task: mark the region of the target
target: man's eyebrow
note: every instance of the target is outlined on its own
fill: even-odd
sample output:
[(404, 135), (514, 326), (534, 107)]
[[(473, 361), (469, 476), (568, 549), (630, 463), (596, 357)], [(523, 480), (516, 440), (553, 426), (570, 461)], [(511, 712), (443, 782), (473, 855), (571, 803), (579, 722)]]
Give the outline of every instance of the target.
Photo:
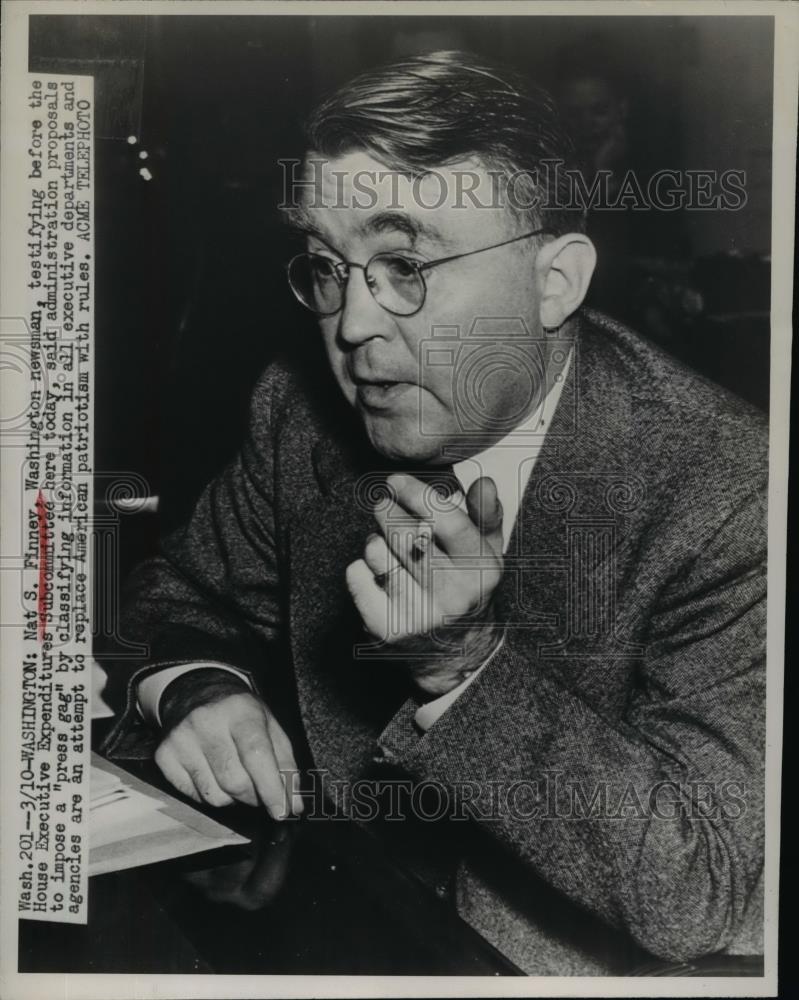
[(309, 216), (301, 210), (284, 211), (284, 222), (292, 237), (300, 239), (314, 238), (325, 245), (330, 252), (341, 257), (340, 252), (336, 249), (324, 232), (312, 222)]
[[(453, 243), (436, 228), (403, 212), (394, 210), (385, 210), (371, 216), (362, 222), (360, 230), (367, 235), (397, 232), (407, 236), (414, 243), (423, 238), (442, 247), (451, 247)], [(284, 223), (295, 236), (315, 237), (329, 245), (324, 232), (314, 223), (310, 214), (303, 207), (294, 206), (283, 210)]]
[(399, 211), (387, 210), (371, 216), (365, 220), (361, 227), (362, 231), (368, 234), (374, 233), (379, 234), (391, 232), (398, 232), (406, 235), (413, 243), (423, 238), (442, 246), (449, 245), (449, 242), (438, 229)]

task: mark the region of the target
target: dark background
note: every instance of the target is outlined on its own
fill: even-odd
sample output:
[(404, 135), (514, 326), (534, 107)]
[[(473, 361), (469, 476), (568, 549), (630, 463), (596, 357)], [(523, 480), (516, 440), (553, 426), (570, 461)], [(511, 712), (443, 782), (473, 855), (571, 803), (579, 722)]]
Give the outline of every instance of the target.
[(651, 212), (591, 220), (601, 259), (593, 300), (704, 372), (764, 409), (768, 405), (772, 62), (773, 24), (770, 17), (399, 17), (113, 16), (37, 16), (30, 19), (30, 67), (33, 71), (87, 73), (96, 78), (96, 468), (102, 472), (136, 471), (160, 500), (161, 525), (182, 519), (200, 488), (231, 455), (242, 429), (249, 390), (278, 347), (303, 352), (316, 349), (313, 320), (294, 303), (285, 281), (286, 246), (275, 210), (283, 180), (277, 159), (302, 154), (297, 121), (318, 96), (372, 64), (403, 54), (458, 46), (501, 58), (559, 94), (579, 76), (593, 76), (625, 111), (626, 150), (619, 168), (746, 170), (748, 202), (740, 211)]

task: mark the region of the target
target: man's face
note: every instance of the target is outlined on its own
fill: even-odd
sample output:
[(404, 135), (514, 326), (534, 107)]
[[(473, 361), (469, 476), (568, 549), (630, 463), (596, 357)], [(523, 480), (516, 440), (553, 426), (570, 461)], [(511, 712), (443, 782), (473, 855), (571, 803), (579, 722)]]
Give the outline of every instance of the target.
[[(540, 385), (532, 385), (529, 367), (507, 363), (508, 352), (519, 348), (520, 319), (534, 335), (539, 330), (538, 295), (533, 274), (534, 240), (525, 240), (444, 264), (423, 272), (428, 291), (422, 309), (412, 316), (391, 315), (372, 296), (361, 268), (351, 268), (341, 312), (319, 320), (330, 367), (345, 397), (356, 410), (375, 449), (394, 461), (440, 462), (445, 444), (477, 451), (501, 437), (524, 418), (539, 398)], [(526, 231), (505, 206), (491, 204), (491, 177), (474, 163), (445, 167), (419, 182), (392, 172), (363, 152), (353, 152), (316, 166), (317, 192), (306, 192), (305, 217), (310, 228), (306, 250), (340, 261), (364, 265), (377, 253), (394, 250), (422, 263), (501, 243)], [(470, 385), (457, 385), (471, 351), (487, 359), (482, 372), (471, 370)], [(470, 188), (476, 182), (455, 176), (466, 169), (479, 178), (474, 199), (456, 196), (456, 183)], [(453, 360), (448, 364), (430, 338), (445, 326), (450, 340), (441, 343)], [(473, 391), (467, 426), (455, 397)], [(468, 339), (476, 321), (490, 332), (491, 341)], [(447, 186), (447, 197), (442, 199), (442, 180)]]

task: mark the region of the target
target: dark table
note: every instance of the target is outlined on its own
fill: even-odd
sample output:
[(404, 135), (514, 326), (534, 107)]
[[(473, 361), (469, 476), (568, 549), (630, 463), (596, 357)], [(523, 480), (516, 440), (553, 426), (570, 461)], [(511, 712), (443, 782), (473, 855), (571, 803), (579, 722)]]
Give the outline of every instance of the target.
[[(206, 812), (251, 839), (251, 843), (91, 878), (87, 927), (20, 920), (19, 972), (225, 974), (518, 975), (519, 971), (455, 913), (453, 906), (403, 867), (377, 832), (343, 818), (275, 823), (263, 811), (237, 806)], [(129, 765), (136, 775), (164, 787), (151, 765)]]

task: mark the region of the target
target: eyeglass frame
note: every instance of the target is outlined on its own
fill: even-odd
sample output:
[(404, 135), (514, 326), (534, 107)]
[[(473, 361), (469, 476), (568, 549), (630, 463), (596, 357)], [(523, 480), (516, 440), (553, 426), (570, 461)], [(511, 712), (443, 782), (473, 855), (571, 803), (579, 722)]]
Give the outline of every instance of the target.
[[(362, 269), (370, 293), (380, 307), (390, 314), (403, 317), (411, 317), (418, 314), (423, 308), (426, 302), (428, 289), (423, 272), (440, 265), (512, 244), (531, 237), (545, 234), (554, 235), (551, 231), (544, 228), (540, 228), (499, 243), (426, 262), (422, 262), (406, 257), (400, 251), (380, 251), (374, 255), (364, 264), (342, 260), (336, 263), (331, 261), (341, 292), (341, 303), (337, 309), (331, 312), (318, 312), (300, 298), (290, 279), (290, 270), (293, 263), (300, 258), (319, 257), (327, 260), (324, 255), (305, 251), (293, 256), (286, 265), (288, 283), (296, 299), (306, 308), (317, 316), (326, 317), (336, 315), (344, 308), (347, 286), (352, 268)], [(417, 272), (421, 280), (423, 289), (422, 301), (416, 309), (408, 313), (398, 313), (379, 302), (368, 280), (368, 269), (374, 260), (383, 256), (400, 257)], [(342, 277), (338, 268), (347, 268), (347, 273)]]

